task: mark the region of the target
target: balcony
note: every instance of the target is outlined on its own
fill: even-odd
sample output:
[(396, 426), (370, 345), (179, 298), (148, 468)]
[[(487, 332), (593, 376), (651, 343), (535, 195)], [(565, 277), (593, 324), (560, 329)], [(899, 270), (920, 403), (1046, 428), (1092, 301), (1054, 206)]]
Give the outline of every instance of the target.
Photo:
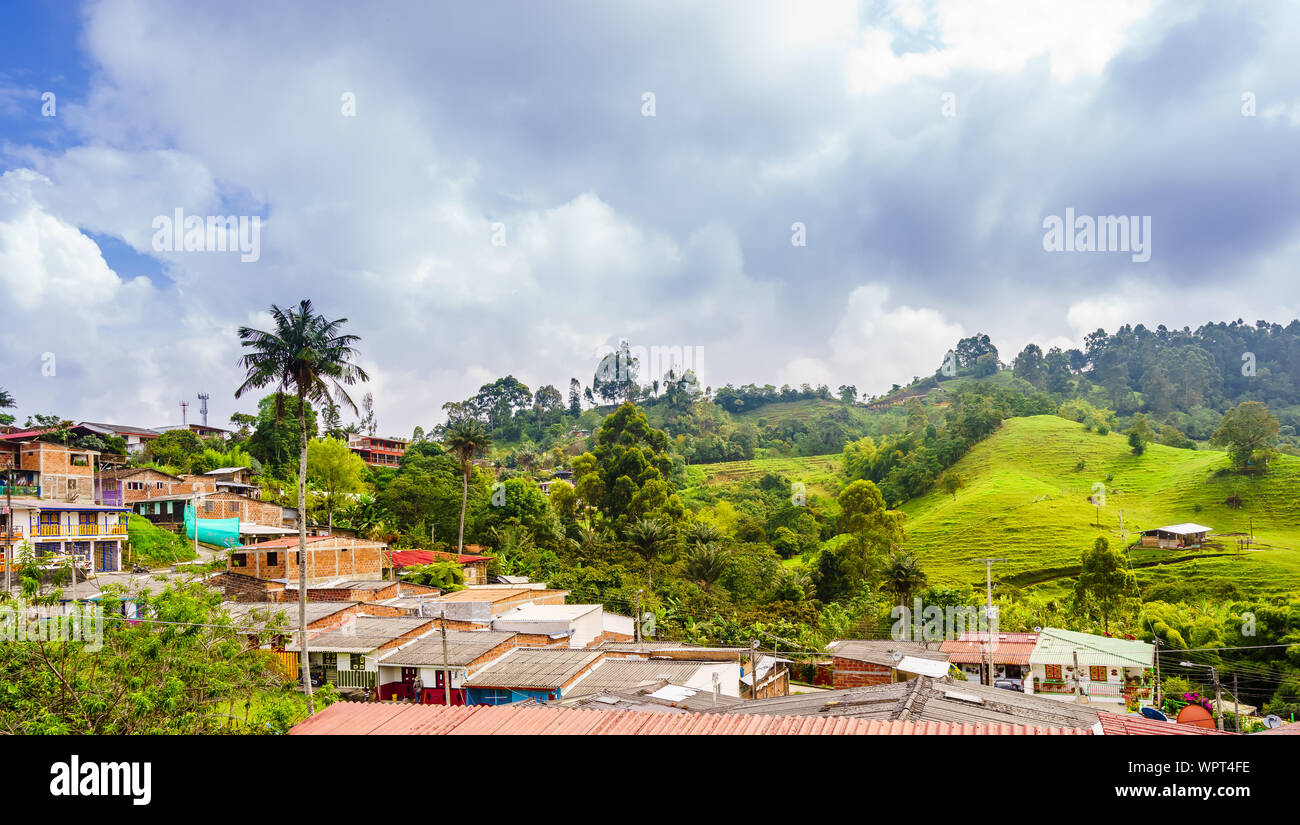
[(11, 485), (0, 483), (0, 497), (11, 496), (32, 497), (39, 498), (41, 489), (40, 485), (17, 484)]
[(102, 537), (125, 536), (128, 532), (126, 524), (40, 524), (32, 528), (34, 537), (54, 538), (73, 537)]

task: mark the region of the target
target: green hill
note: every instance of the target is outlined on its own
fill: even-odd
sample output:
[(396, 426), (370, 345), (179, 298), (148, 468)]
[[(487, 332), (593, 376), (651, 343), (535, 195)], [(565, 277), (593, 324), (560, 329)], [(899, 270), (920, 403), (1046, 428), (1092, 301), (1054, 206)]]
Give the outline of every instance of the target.
[[(983, 585), (983, 565), (973, 560), (987, 556), (1009, 560), (994, 567), (994, 576), (1012, 585), (1031, 586), (1062, 582), (1076, 572), (1081, 552), (1102, 534), (1119, 546), (1121, 512), (1126, 539), (1132, 543), (1136, 531), (1182, 522), (1196, 522), (1214, 528), (1206, 547), (1195, 552), (1134, 549), (1130, 556), (1141, 581), (1147, 585), (1171, 581), (1232, 581), (1243, 595), (1300, 591), (1300, 458), (1277, 456), (1267, 474), (1257, 478), (1228, 473), (1229, 461), (1223, 451), (1181, 450), (1153, 444), (1143, 456), (1132, 456), (1124, 436), (1085, 431), (1081, 425), (1052, 415), (1008, 419), (996, 433), (973, 448), (953, 469), (966, 483), (954, 497), (937, 490), (906, 503), (908, 545), (918, 552), (933, 583)], [(1256, 549), (1238, 554), (1235, 534), (1246, 534), (1253, 526)], [(1089, 501), (1097, 483), (1105, 486), (1105, 501), (1097, 527), (1097, 511)], [(1240, 508), (1226, 503), (1232, 495), (1241, 498)]]

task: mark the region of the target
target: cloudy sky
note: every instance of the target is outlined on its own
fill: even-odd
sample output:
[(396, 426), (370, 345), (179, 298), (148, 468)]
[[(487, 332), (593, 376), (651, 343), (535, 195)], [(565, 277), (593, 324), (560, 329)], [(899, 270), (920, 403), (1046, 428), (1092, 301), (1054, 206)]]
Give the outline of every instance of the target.
[[(19, 400), (18, 411), (149, 426), (179, 422), (179, 402), (208, 391), (214, 424), (254, 403), (236, 400), (239, 325), (267, 325), (266, 307), (307, 297), (358, 333), (382, 432), (399, 435), (440, 420), (440, 406), (507, 372), (531, 386), (590, 380), (599, 350), (625, 338), (637, 345), (703, 348), (702, 383), (851, 383), (870, 393), (933, 371), (959, 336), (987, 331), (1007, 360), (1026, 343), (1075, 344), (1086, 332), (1127, 322), (1194, 327), (1208, 320), (1288, 321), (1300, 313), (1295, 261), (1300, 235), (1300, 5), (1098, 0), (1070, 3), (910, 0), (862, 2), (354, 4), (317, 2), (185, 4), (109, 0), (81, 5), (11, 3), (0, 41), (0, 384)], [(1044, 218), (1075, 214), (1150, 216), (1150, 261), (1135, 263), (1127, 252), (1047, 252)], [(155, 250), (155, 218), (182, 214), (260, 217), (259, 259), (245, 263), (238, 252)]]

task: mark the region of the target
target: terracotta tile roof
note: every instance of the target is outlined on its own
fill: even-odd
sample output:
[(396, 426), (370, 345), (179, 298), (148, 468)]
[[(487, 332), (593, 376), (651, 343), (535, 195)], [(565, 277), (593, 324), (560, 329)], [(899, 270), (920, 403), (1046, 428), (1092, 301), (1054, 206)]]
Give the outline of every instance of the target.
[[(1037, 641), (1037, 633), (999, 633), (992, 645), (993, 660), (995, 664), (1028, 665), (1030, 656)], [(939, 650), (948, 655), (950, 662), (961, 664), (979, 664), (986, 661), (985, 646), (988, 642), (990, 633), (981, 632), (977, 633), (964, 633), (955, 640), (945, 640), (940, 645)]]
[(1193, 725), (1157, 721), (1137, 715), (1129, 715), (1104, 712), (1098, 712), (1099, 721), (1103, 735), (1237, 735), (1229, 732), (1203, 728)]
[(673, 714), (627, 710), (602, 710), (557, 707), (528, 703), (494, 706), (471, 706), (413, 705), (402, 703), (340, 703), (326, 708), (290, 730), (294, 735), (361, 734), (392, 735), (426, 734), (583, 735), (673, 734), (680, 735), (1089, 735), (1089, 729), (1034, 727), (1007, 724), (979, 725), (939, 722), (915, 722), (837, 717), (808, 717), (729, 715), (710, 713)]

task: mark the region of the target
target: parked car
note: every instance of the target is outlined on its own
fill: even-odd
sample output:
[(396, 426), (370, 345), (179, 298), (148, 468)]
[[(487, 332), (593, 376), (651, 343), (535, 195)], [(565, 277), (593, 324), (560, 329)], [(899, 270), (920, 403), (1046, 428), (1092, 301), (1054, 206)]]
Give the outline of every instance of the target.
[(1004, 679), (994, 679), (994, 687), (1001, 689), (1023, 692), (1023, 687), (1014, 680), (1002, 678)]

